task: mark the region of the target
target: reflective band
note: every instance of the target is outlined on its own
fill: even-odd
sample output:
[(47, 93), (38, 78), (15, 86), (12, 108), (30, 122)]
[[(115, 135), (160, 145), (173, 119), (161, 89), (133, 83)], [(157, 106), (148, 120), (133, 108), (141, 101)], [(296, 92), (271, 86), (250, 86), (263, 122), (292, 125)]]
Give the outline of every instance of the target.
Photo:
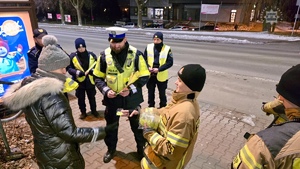
[(187, 148), (189, 144), (189, 140), (179, 136), (171, 132), (168, 132), (167, 135), (167, 139), (174, 145), (181, 146), (179, 147)]
[(250, 151), (247, 145), (245, 145), (241, 150), (240, 152), (241, 158), (243, 162), (249, 169), (260, 169), (263, 167), (258, 163), (256, 162), (255, 158)]
[(137, 91), (136, 87), (132, 84), (130, 86), (131, 91), (132, 89), (133, 94), (137, 92)]
[(92, 137), (91, 143), (98, 141), (97, 140), (97, 139), (99, 132), (99, 128), (92, 128), (94, 132), (93, 139)]

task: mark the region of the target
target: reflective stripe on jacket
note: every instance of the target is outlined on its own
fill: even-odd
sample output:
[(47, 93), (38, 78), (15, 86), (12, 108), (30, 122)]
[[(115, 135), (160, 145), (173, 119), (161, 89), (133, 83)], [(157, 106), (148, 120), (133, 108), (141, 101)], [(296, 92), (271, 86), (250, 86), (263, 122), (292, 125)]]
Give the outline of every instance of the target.
[[(168, 53), (170, 49), (170, 46), (164, 44), (161, 50), (159, 58), (159, 62), (160, 66), (165, 64), (167, 59)], [(154, 43), (152, 43), (147, 45), (147, 56), (148, 64), (151, 68), (153, 67), (154, 57)], [(157, 80), (161, 82), (163, 82), (167, 80), (168, 78), (168, 69), (157, 73)]]
[[(190, 94), (184, 93), (177, 93), (173, 93), (172, 101), (167, 106), (163, 108), (158, 110), (160, 117), (160, 123), (156, 131), (149, 132), (144, 134), (145, 137), (150, 145), (145, 148), (145, 158), (149, 160), (156, 167), (160, 169), (166, 168), (169, 169), (180, 169), (184, 168), (191, 159), (195, 143), (197, 139), (199, 126), (200, 110), (198, 102), (196, 98), (199, 94), (199, 92), (193, 93), (196, 97), (193, 99), (189, 99), (186, 97)], [(147, 165), (147, 163), (143, 163), (140, 165)], [(149, 166), (143, 166), (143, 168), (147, 168)]]
[(300, 122), (288, 122), (282, 124), (271, 127), (264, 130), (251, 137), (245, 145), (234, 159), (232, 163), (232, 168), (237, 169), (274, 169), (272, 168), (281, 169), (285, 169), (287, 168), (292, 169), (296, 169), (300, 168)]

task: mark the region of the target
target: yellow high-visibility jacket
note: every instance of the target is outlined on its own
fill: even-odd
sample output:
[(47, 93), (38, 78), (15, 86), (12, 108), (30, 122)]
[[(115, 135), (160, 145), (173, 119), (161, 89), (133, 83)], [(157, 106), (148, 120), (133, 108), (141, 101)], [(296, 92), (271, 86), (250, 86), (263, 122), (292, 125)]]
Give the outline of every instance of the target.
[[(84, 71), (76, 56), (75, 55), (72, 59), (73, 64), (75, 68), (75, 69), (79, 70), (83, 72), (87, 71), (85, 69)], [(96, 62), (96, 60), (94, 56), (93, 57), (91, 53), (89, 53), (89, 68), (93, 67), (94, 66), (94, 62)], [(81, 76), (83, 77), (76, 77), (76, 80), (79, 82), (83, 82), (85, 80), (86, 76)], [(89, 78), (91, 83), (94, 84), (95, 84), (94, 79), (92, 75), (88, 75)]]
[[(147, 61), (148, 65), (152, 68), (153, 67), (154, 57), (154, 43), (152, 43), (147, 45)], [(159, 59), (159, 63), (160, 65), (164, 65), (166, 63), (168, 54), (170, 49), (170, 46), (166, 45), (163, 45), (163, 46), (160, 53)], [(157, 79), (158, 81), (163, 82), (167, 80), (168, 78), (168, 69), (157, 73)]]

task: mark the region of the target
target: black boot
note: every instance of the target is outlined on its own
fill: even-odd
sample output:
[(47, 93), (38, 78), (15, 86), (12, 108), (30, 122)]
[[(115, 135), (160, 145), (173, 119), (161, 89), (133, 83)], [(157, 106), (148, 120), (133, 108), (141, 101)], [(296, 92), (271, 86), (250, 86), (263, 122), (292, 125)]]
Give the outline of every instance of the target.
[(81, 113), (80, 117), (79, 118), (83, 120), (84, 119), (88, 116), (87, 115), (86, 113)]
[(105, 154), (103, 158), (103, 162), (105, 163), (109, 163), (113, 158), (115, 154), (116, 150), (108, 150)]
[(91, 114), (92, 114), (97, 118), (101, 117), (100, 116), (100, 114), (96, 111), (92, 111)]

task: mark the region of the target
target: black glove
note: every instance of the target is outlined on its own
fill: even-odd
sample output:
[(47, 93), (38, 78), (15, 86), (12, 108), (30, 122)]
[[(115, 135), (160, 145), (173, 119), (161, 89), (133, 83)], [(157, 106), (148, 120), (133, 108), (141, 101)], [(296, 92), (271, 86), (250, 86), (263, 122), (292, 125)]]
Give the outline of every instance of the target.
[(92, 69), (89, 71), (89, 75), (95, 75), (93, 73), (94, 69)]
[(81, 71), (79, 71), (78, 77), (82, 77), (85, 76), (85, 73)]
[(119, 125), (119, 123), (117, 122), (114, 123), (109, 125), (105, 127), (105, 132), (108, 133), (117, 129)]

